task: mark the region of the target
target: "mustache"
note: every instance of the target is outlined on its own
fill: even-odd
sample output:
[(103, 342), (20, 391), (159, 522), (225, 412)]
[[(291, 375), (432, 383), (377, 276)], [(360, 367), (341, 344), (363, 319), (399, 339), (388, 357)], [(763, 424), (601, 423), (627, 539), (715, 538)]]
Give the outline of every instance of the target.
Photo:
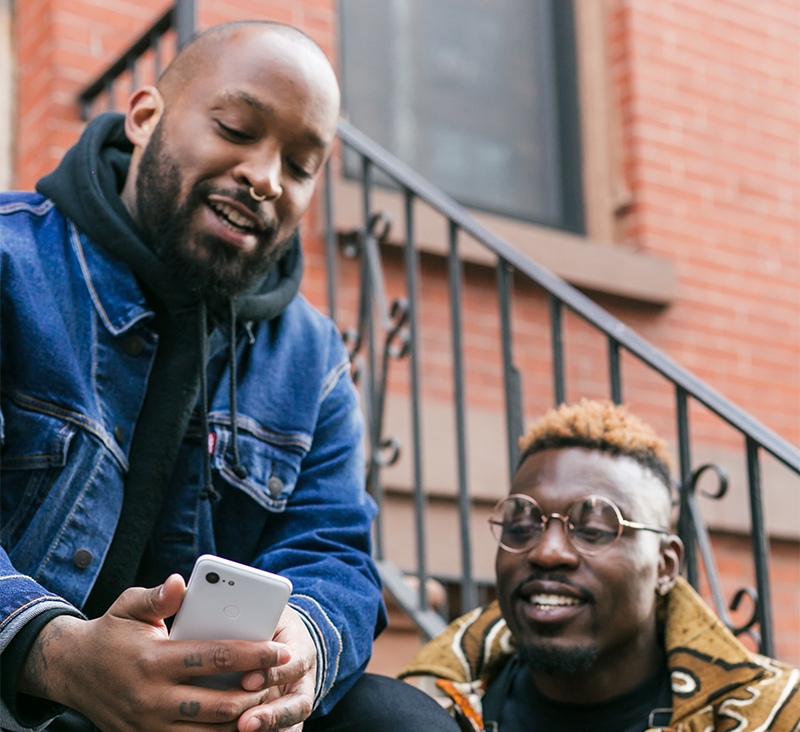
[(259, 219), (263, 230), (260, 232), (260, 236), (271, 239), (275, 234), (277, 227), (274, 219), (266, 215), (262, 202), (253, 199), (248, 188), (224, 188), (215, 186), (207, 182), (202, 182), (193, 187), (192, 196), (197, 203), (207, 199), (210, 194), (228, 197), (245, 207)]
[(556, 582), (570, 587), (584, 596), (591, 603), (595, 603), (595, 596), (589, 589), (582, 585), (573, 581), (567, 574), (558, 571), (550, 572), (539, 570), (534, 570), (516, 586), (512, 592), (513, 595), (520, 597), (522, 593), (522, 588), (527, 584), (534, 581), (545, 581)]

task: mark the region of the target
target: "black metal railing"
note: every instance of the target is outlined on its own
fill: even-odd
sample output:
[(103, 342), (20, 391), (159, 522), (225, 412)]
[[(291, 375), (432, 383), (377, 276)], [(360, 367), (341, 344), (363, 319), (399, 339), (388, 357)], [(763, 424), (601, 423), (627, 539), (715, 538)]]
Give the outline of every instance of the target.
[(153, 56), (153, 80), (159, 77), (164, 66), (162, 43), (164, 37), (174, 30), (176, 49), (183, 48), (191, 39), (195, 32), (196, 22), (196, 9), (194, 0), (178, 0), (162, 15), (113, 63), (91, 84), (78, 95), (78, 102), (81, 119), (88, 120), (91, 115), (93, 106), (100, 97), (106, 96), (106, 111), (115, 111), (114, 83), (127, 72), (130, 76), (132, 92), (139, 87), (139, 61), (151, 51)]
[[(616, 404), (623, 401), (621, 354), (626, 351), (669, 382), (673, 387), (676, 408), (680, 479), (676, 486), (680, 501), (679, 532), (686, 546), (686, 575), (693, 586), (698, 587), (700, 579), (699, 553), (718, 616), (737, 634), (750, 633), (764, 654), (774, 654), (768, 570), (768, 538), (764, 527), (759, 454), (763, 449), (800, 476), (800, 451), (651, 344), (575, 288), (530, 260), (480, 223), (469, 212), (344, 120), (339, 123), (340, 141), (362, 158), (364, 227), (343, 237), (352, 249), (354, 238), (362, 241), (361, 315), (357, 332), (370, 340), (381, 336), (387, 344), (397, 337), (397, 328), (408, 328), (407, 346), (397, 354), (411, 357), (412, 455), (415, 470), (413, 486), (417, 563), (413, 573), (419, 580), (417, 597), (397, 585), (399, 578), (394, 574), (386, 585), (413, 616), (423, 611), (429, 615), (417, 623), (428, 634), (442, 627), (443, 621), (431, 623), (426, 596), (427, 562), (425, 544), (425, 492), (419, 467), (422, 448), (419, 424), (420, 407), (418, 318), (414, 304), (419, 302), (418, 250), (414, 240), (414, 201), (422, 201), (446, 218), (449, 233), (448, 274), (450, 291), (457, 462), (458, 505), (462, 561), (461, 594), (463, 611), (475, 606), (476, 589), (472, 575), (469, 527), (471, 503), (466, 461), (464, 370), (465, 359), (461, 332), (462, 260), (459, 254), (459, 235), (466, 234), (496, 255), (496, 282), (499, 308), (509, 467), (513, 475), (518, 459), (517, 439), (522, 433), (522, 384), (519, 370), (514, 363), (511, 321), (512, 273), (527, 278), (547, 293), (549, 303), (554, 404), (564, 402), (567, 388), (564, 351), (565, 308), (581, 318), (605, 336), (608, 352), (609, 396)], [(717, 492), (703, 495), (722, 499), (727, 489), (727, 476), (720, 466), (710, 464), (692, 468), (689, 410), (690, 399), (697, 401), (734, 428), (742, 436), (747, 458), (752, 547), (757, 587), (738, 590), (729, 605), (725, 602), (708, 532), (695, 497), (698, 480), (712, 470), (720, 480)], [(375, 167), (399, 187), (405, 199), (405, 247), (406, 297), (388, 307), (380, 268), (375, 223), (382, 218), (371, 210), (372, 178)], [(379, 408), (366, 409), (372, 439), (369, 468), (373, 493), (380, 499), (380, 469), (386, 466), (382, 449), (393, 440), (385, 436), (380, 421), (385, 392), (368, 389), (361, 392)], [(380, 373), (380, 384), (386, 385), (392, 350), (385, 348), (380, 365), (370, 357), (366, 374), (371, 385)], [(328, 262), (336, 259), (330, 172), (326, 174), (328, 225)], [(730, 618), (746, 595), (752, 600), (753, 612), (746, 622), (736, 626)], [(378, 320), (386, 325), (379, 336), (368, 312), (379, 313)], [(330, 312), (335, 315), (335, 278), (330, 280)], [(389, 567), (380, 542), (375, 547), (382, 567)], [(351, 333), (352, 342), (362, 342)]]
[[(334, 224), (333, 185), (330, 164), (325, 169), (326, 252), (329, 314), (336, 320), (339, 315), (340, 251), (360, 260), (357, 325), (342, 329), (361, 391), (368, 429), (367, 488), (382, 509), (384, 500), (380, 471), (399, 460), (400, 442), (383, 434), (388, 378), (393, 360), (409, 359), (410, 388), (415, 567), (405, 574), (388, 558), (383, 541), (385, 512), (381, 510), (375, 529), (375, 554), (386, 588), (411, 615), (424, 634), (430, 637), (443, 629), (446, 620), (430, 606), (427, 589), (430, 574), (425, 534), (428, 499), (423, 480), (422, 401), (419, 328), (420, 276), (420, 250), (415, 238), (415, 203), (420, 200), (445, 217), (448, 233), (447, 274), (449, 285), (454, 396), (457, 500), (461, 564), (459, 583), (462, 610), (475, 606), (479, 595), (472, 570), (470, 516), (473, 506), (467, 463), (465, 364), (462, 328), (463, 260), (459, 251), (461, 235), (466, 234), (496, 256), (496, 285), (499, 311), (509, 472), (514, 473), (519, 455), (517, 440), (523, 431), (522, 378), (514, 362), (512, 296), (515, 277), (529, 280), (547, 293), (550, 319), (554, 403), (564, 402), (567, 388), (564, 349), (565, 309), (587, 322), (605, 338), (608, 351), (609, 395), (615, 403), (623, 402), (622, 353), (627, 352), (672, 384), (676, 408), (679, 462), (679, 531), (686, 546), (686, 574), (696, 588), (700, 580), (700, 557), (718, 614), (734, 632), (754, 635), (763, 654), (774, 653), (768, 573), (768, 539), (764, 527), (760, 470), (760, 451), (771, 454), (796, 474), (800, 474), (800, 451), (636, 334), (582, 293), (526, 257), (473, 218), (469, 212), (344, 120), (339, 125), (339, 138), (361, 161), (363, 226), (351, 232), (337, 232)], [(747, 458), (752, 547), (757, 587), (738, 590), (729, 606), (725, 603), (707, 529), (700, 514), (695, 494), (700, 477), (712, 470), (718, 475), (719, 489), (710, 497), (721, 498), (727, 489), (727, 476), (719, 466), (692, 467), (689, 410), (691, 399), (703, 405), (741, 434)], [(180, 21), (178, 47), (191, 36), (195, 8), (191, 0), (180, 0), (79, 96), (78, 103), (86, 116), (97, 97), (112, 90), (115, 79), (136, 68), (137, 60), (159, 44), (159, 40)], [(386, 215), (372, 209), (375, 170), (399, 186), (404, 204), (404, 295), (390, 304), (384, 279), (381, 243), (388, 234), (390, 223)], [(730, 616), (747, 594), (755, 608), (748, 622), (735, 627)], [(412, 590), (407, 581), (409, 573), (417, 578), (418, 590)]]

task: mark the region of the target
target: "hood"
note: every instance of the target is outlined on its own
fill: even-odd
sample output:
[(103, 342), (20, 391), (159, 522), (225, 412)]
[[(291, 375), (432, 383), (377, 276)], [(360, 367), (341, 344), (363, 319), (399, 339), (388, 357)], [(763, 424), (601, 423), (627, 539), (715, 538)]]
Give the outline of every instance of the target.
[[(92, 240), (111, 254), (127, 264), (139, 280), (170, 310), (196, 306), (197, 296), (187, 290), (167, 269), (147, 244), (143, 234), (127, 211), (119, 196), (126, 180), (133, 147), (124, 132), (124, 115), (117, 113), (103, 113), (90, 122), (78, 142), (68, 151), (55, 171), (41, 178), (36, 186), (37, 191), (48, 197)], [(295, 232), (287, 251), (281, 259), (251, 290), (234, 298), (236, 313), (239, 320), (269, 320), (280, 314), (298, 292), (303, 266), (299, 234)]]

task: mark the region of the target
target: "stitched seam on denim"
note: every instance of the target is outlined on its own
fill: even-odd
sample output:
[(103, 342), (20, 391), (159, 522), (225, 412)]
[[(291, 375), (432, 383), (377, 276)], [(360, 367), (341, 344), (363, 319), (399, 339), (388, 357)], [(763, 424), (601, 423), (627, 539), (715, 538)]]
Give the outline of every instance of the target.
[[(2, 528), (0, 532), (0, 536), (3, 542), (7, 542), (19, 527), (20, 523), (27, 514), (37, 494), (41, 493), (43, 502), (57, 480), (58, 471), (52, 468), (46, 470), (38, 469), (35, 471), (41, 473), (39, 480), (35, 487), (31, 490), (26, 489), (15, 510), (11, 517)], [(42, 492), (42, 485), (45, 481), (47, 484)]]
[[(301, 595), (293, 595), (293, 597), (304, 598), (313, 603), (319, 610), (330, 625), (334, 632), (338, 640), (339, 644), (333, 673), (332, 677), (334, 682), (338, 675), (339, 665), (342, 649), (342, 640), (341, 635), (338, 630), (320, 604), (313, 598), (305, 595)], [(334, 683), (331, 683), (331, 687), (324, 693), (321, 699), (325, 697), (332, 687)], [(326, 672), (327, 670), (327, 662), (326, 664)]]
[[(322, 666), (322, 679), (320, 685), (320, 694), (319, 699), (315, 699), (317, 705), (327, 693), (325, 690), (328, 678), (328, 651), (324, 636), (319, 626), (306, 609), (299, 605), (292, 604), (291, 599), (287, 604), (304, 617), (315, 629), (317, 633), (323, 653)], [(303, 597), (310, 599), (303, 595), (293, 595), (290, 597)]]
[(0, 215), (10, 214), (24, 211), (39, 216), (43, 216), (51, 210), (54, 206), (54, 201), (47, 199), (38, 205), (34, 206), (26, 202), (19, 202), (11, 203), (0, 206)]
[(136, 317), (128, 321), (121, 327), (117, 327), (113, 325), (94, 287), (85, 257), (79, 233), (73, 222), (69, 220), (70, 233), (70, 237), (91, 297), (97, 308), (105, 326), (111, 334), (118, 336), (125, 332), (144, 319), (151, 317), (153, 313), (146, 309)]
[(109, 331), (116, 335), (120, 334), (112, 324), (96, 292), (90, 275), (80, 239), (77, 229), (71, 219), (69, 223), (70, 239), (72, 243), (87, 286), (89, 290), (90, 296), (100, 314), (103, 321)]
[[(249, 417), (237, 414), (237, 424), (240, 431), (244, 431), (263, 441), (280, 446), (295, 445), (306, 450), (310, 449), (312, 439), (299, 433), (289, 434), (283, 434), (269, 431), (261, 427), (256, 421)], [(208, 414), (209, 424), (230, 427), (231, 423), (230, 415), (223, 412), (212, 412)]]
[(103, 454), (101, 453), (98, 458), (97, 462), (91, 473), (90, 477), (85, 483), (63, 524), (57, 536), (50, 546), (48, 551), (34, 578), (37, 581), (48, 564), (56, 548), (60, 542), (73, 516), (95, 479), (103, 462)]
[(283, 512), (287, 506), (288, 497), (279, 501), (276, 501), (267, 497), (264, 491), (259, 489), (246, 481), (238, 478), (227, 465), (223, 465), (220, 473), (232, 484), (240, 489), (255, 500), (260, 505), (268, 510), (276, 512)]
[(42, 596), (30, 601), (13, 612), (4, 619), (0, 625), (0, 632), (7, 625), (9, 621), (22, 611), (34, 604), (47, 600), (54, 600), (61, 601), (68, 605), (64, 599), (57, 596)]
[[(8, 466), (23, 465), (30, 464), (30, 468), (53, 467), (60, 466), (63, 464), (61, 456), (64, 450), (64, 445), (67, 440), (66, 435), (74, 431), (75, 428), (70, 424), (66, 424), (59, 431), (54, 442), (54, 449), (49, 453), (44, 453), (32, 454), (16, 457), (4, 457), (3, 462)], [(50, 462), (58, 458), (59, 462)]]
[(348, 371), (350, 367), (350, 363), (349, 358), (345, 357), (326, 377), (324, 381), (320, 398), (320, 404), (324, 401), (336, 385), (344, 373)]
[(27, 407), (33, 411), (62, 419), (79, 426), (94, 434), (113, 455), (121, 465), (124, 471), (128, 470), (127, 458), (115, 441), (108, 433), (102, 425), (78, 413), (25, 394), (10, 385), (2, 385), (0, 389), (8, 395), (11, 400), (21, 407)]

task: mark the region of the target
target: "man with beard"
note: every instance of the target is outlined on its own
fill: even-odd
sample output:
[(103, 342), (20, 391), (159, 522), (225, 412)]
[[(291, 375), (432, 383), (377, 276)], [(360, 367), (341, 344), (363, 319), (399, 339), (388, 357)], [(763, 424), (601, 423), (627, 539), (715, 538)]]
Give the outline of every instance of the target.
[[(345, 349), (333, 325), (298, 295), (302, 258), (297, 229), (334, 140), (339, 108), (339, 89), (330, 63), (314, 42), (295, 29), (274, 23), (239, 22), (213, 28), (186, 47), (155, 86), (134, 92), (125, 115), (103, 114), (92, 122), (56, 170), (38, 183), (37, 192), (0, 194), (2, 345), (2, 515), (0, 519), (0, 724), (5, 729), (36, 729), (60, 714), (49, 729), (58, 730), (284, 730), (312, 730), (430, 729), (440, 707), (402, 682), (362, 676), (374, 636), (385, 624), (379, 579), (369, 556), (369, 531), (375, 508), (364, 492), (363, 427)], [(165, 621), (178, 610), (193, 562), (207, 552), (285, 575), (295, 587), (272, 643), (168, 641)], [(222, 691), (192, 685), (190, 678), (222, 671), (243, 671), (241, 687)], [(443, 713), (443, 730), (454, 723)]]
[(618, 405), (584, 400), (578, 406), (563, 406), (546, 414), (521, 442), (522, 456), (508, 496), (497, 504), (489, 521), (499, 548), (496, 558), (497, 602), (462, 617), (422, 650), (401, 676), (422, 678), (419, 684), (441, 698), (465, 732), (642, 732), (649, 730), (724, 732), (744, 730), (796, 731), (800, 715), (800, 671), (746, 650), (678, 574), (683, 553), (682, 542), (669, 531), (672, 503), (666, 444), (650, 428)]

